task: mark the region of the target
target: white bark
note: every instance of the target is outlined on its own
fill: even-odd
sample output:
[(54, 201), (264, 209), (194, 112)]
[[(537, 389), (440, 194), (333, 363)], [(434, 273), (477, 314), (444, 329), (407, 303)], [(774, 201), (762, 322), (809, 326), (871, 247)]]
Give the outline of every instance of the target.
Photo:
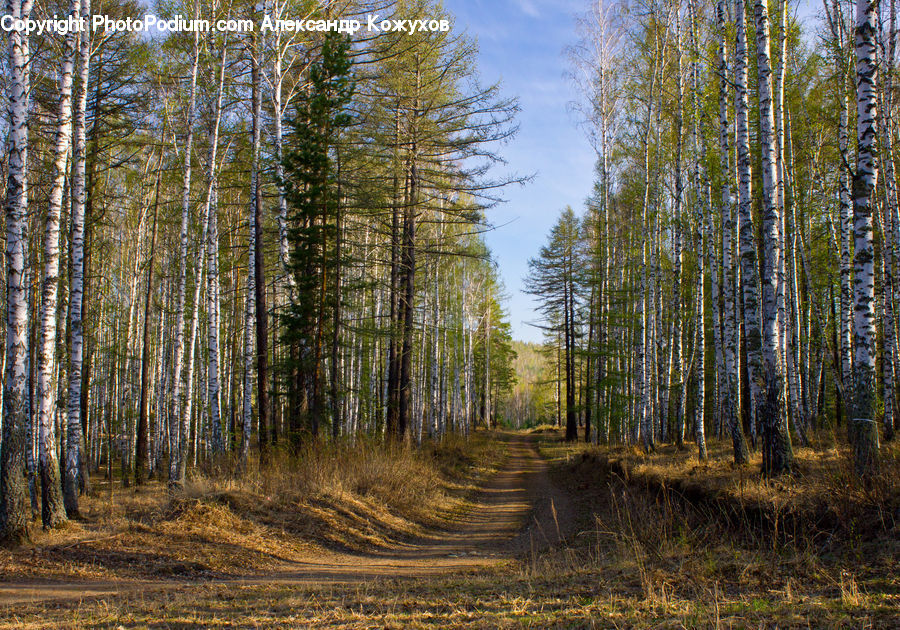
[[(170, 423), (170, 428), (174, 424), (181, 426), (183, 374), (185, 347), (185, 313), (187, 281), (188, 233), (190, 222), (190, 202), (194, 129), (196, 114), (196, 92), (200, 53), (199, 42), (199, 32), (195, 32), (188, 100), (187, 125), (187, 135), (185, 143), (183, 175), (178, 286), (175, 316), (175, 344), (173, 364), (174, 375), (172, 392), (173, 412), (177, 420)], [(170, 433), (170, 481), (177, 482), (181, 480), (185, 464), (182, 460), (187, 454), (187, 436), (180, 431)], [(199, 0), (195, 0), (195, 17), (199, 16)]]
[(677, 86), (676, 99), (676, 132), (674, 173), (675, 179), (675, 196), (673, 204), (673, 237), (674, 241), (673, 264), (674, 283), (672, 289), (673, 330), (672, 337), (672, 374), (671, 385), (674, 389), (675, 429), (676, 444), (680, 447), (683, 443), (685, 436), (685, 418), (683, 414), (683, 387), (685, 380), (682, 338), (682, 300), (683, 268), (683, 192), (684, 188), (682, 171), (683, 103), (684, 99), (682, 50), (679, 18), (676, 22), (676, 51), (677, 65), (675, 81)]
[(743, 464), (748, 460), (749, 455), (738, 415), (739, 362), (735, 290), (737, 281), (733, 256), (734, 212), (734, 198), (732, 190), (730, 161), (728, 107), (728, 70), (725, 16), (726, 11), (725, 0), (718, 0), (716, 7), (717, 28), (719, 35), (719, 141), (722, 182), (721, 192), (723, 292), (724, 296), (723, 331), (723, 354), (725, 382), (722, 389), (723, 393), (721, 403), (724, 423), (732, 436), (735, 464)]
[(875, 353), (874, 264), (872, 193), (877, 184), (876, 137), (877, 105), (876, 82), (876, 4), (874, 0), (857, 0), (855, 41), (857, 68), (857, 166), (853, 181), (854, 230), (854, 267), (853, 376), (854, 386), (849, 423), (854, 451), (856, 473), (862, 476), (871, 474), (877, 465), (878, 433), (874, 418)]
[[(73, 70), (76, 53), (76, 33), (70, 32), (65, 38), (59, 73), (59, 100), (56, 131), (53, 147), (53, 164), (48, 208), (44, 226), (44, 270), (41, 289), (40, 338), (38, 353), (38, 418), (43, 502), (42, 507), (42, 521), (45, 528), (55, 527), (67, 521), (62, 500), (54, 418), (55, 392), (54, 372), (56, 368), (57, 314), (59, 279), (59, 253), (60, 221), (71, 140)], [(70, 0), (69, 16), (77, 18), (80, 14), (80, 0)]]
[[(700, 105), (700, 76), (695, 28), (696, 17), (694, 0), (689, 1), (689, 13), (692, 56), (692, 117), (691, 138), (694, 173), (694, 198), (697, 227), (697, 297), (698, 301), (696, 327), (698, 360), (697, 365), (697, 387), (698, 391), (695, 418), (695, 437), (698, 448), (698, 457), (704, 461), (707, 457), (705, 433), (705, 411), (708, 387), (706, 383), (707, 365), (705, 318), (705, 255), (709, 258), (709, 270), (712, 280), (713, 323), (716, 328), (718, 321), (718, 286), (712, 261), (714, 248), (712, 244), (712, 219), (710, 214), (708, 226), (706, 216), (707, 210), (706, 206), (709, 196), (704, 167), (705, 151), (702, 147), (700, 136), (702, 131)], [(720, 357), (720, 342), (716, 340), (717, 357)], [(704, 245), (704, 240), (708, 241), (708, 249)]]
[(763, 261), (761, 277), (763, 317), (763, 341), (762, 346), (765, 369), (765, 406), (758, 410), (761, 414), (761, 428), (763, 432), (763, 467), (766, 472), (779, 473), (791, 467), (792, 459), (790, 440), (782, 410), (783, 398), (783, 338), (780, 324), (783, 319), (783, 295), (782, 291), (783, 243), (782, 224), (778, 204), (777, 146), (775, 136), (775, 122), (773, 102), (768, 6), (768, 0), (755, 0), (758, 91), (760, 123), (759, 136), (761, 153)]
[(762, 334), (760, 322), (759, 283), (758, 263), (752, 214), (752, 183), (749, 135), (749, 118), (747, 50), (744, 0), (736, 0), (735, 7), (737, 37), (735, 59), (735, 83), (736, 139), (738, 182), (739, 244), (741, 283), (743, 291), (743, 312), (750, 391), (750, 428), (754, 441), (757, 434), (759, 408), (764, 392), (764, 369), (762, 355)]
[[(72, 271), (69, 302), (71, 338), (69, 361), (68, 413), (65, 478), (65, 497), (67, 513), (71, 516), (78, 514), (78, 496), (83, 482), (82, 421), (81, 413), (83, 353), (84, 344), (83, 323), (85, 210), (86, 200), (86, 114), (91, 55), (91, 36), (89, 30), (80, 35), (79, 62), (79, 89), (74, 108), (74, 138), (72, 179), (71, 242), (70, 252)], [(91, 7), (90, 0), (81, 0), (81, 16), (90, 19)]]
[(219, 345), (220, 306), (218, 259), (218, 206), (217, 201), (218, 153), (219, 131), (221, 122), (227, 51), (227, 41), (223, 43), (220, 62), (218, 84), (214, 109), (213, 128), (211, 132), (207, 178), (207, 188), (203, 211), (206, 240), (206, 255), (208, 271), (207, 289), (208, 343), (208, 388), (209, 420), (211, 427), (214, 453), (222, 453), (225, 448), (221, 425), (221, 395), (219, 358), (220, 354)]
[(883, 140), (883, 153), (885, 198), (882, 207), (882, 260), (884, 269), (882, 322), (883, 338), (882, 342), (883, 354), (882, 368), (884, 409), (883, 422), (886, 439), (892, 439), (896, 420), (895, 389), (896, 370), (898, 366), (895, 305), (899, 293), (896, 275), (898, 219), (898, 196), (893, 155), (893, 71), (895, 60), (896, 20), (896, 4), (891, 2), (889, 32), (881, 38), (887, 37), (889, 43), (887, 53), (884, 88), (881, 94), (883, 115), (879, 119), (880, 126), (879, 131)]

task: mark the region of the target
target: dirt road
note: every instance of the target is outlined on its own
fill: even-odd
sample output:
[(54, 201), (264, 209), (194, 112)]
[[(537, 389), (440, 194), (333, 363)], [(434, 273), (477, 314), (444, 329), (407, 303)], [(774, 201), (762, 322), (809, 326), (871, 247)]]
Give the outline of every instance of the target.
[[(334, 552), (319, 553), (299, 561), (276, 567), (269, 575), (219, 580), (215, 582), (239, 585), (357, 583), (381, 579), (414, 578), (469, 571), (508, 560), (517, 554), (558, 542), (568, 534), (571, 526), (571, 505), (565, 492), (553, 486), (547, 473), (547, 464), (538, 454), (533, 436), (519, 433), (502, 433), (499, 438), (508, 441), (508, 456), (501, 469), (484, 483), (475, 501), (475, 506), (441, 531), (434, 531), (398, 549), (365, 555)], [(0, 583), (0, 605), (7, 606), (29, 602), (99, 597), (110, 595), (183, 588), (190, 583), (183, 581), (125, 581), (121, 582), (41, 583), (32, 582)]]

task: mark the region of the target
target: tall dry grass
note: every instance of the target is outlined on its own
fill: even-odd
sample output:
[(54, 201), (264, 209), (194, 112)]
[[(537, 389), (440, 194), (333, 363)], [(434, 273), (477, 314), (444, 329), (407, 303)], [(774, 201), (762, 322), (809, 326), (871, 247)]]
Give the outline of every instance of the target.
[(190, 476), (182, 492), (176, 499), (195, 500), (236, 493), (281, 505), (302, 503), (323, 497), (335, 500), (355, 499), (379, 504), (389, 511), (410, 518), (415, 518), (437, 507), (446, 506), (448, 495), (462, 495), (489, 464), (491, 445), (487, 437), (477, 434), (468, 440), (450, 434), (441, 441), (418, 446), (405, 442), (384, 441), (362, 438), (353, 440), (307, 442), (294, 454), (279, 449), (271, 453), (268, 464), (261, 467), (258, 460), (251, 461), (244, 472), (234, 461), (219, 461), (216, 465), (199, 470)]

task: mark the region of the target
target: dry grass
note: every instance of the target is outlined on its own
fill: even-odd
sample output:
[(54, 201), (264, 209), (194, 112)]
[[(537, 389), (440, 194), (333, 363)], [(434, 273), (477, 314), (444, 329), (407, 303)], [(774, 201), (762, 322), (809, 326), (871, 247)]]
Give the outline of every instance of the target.
[(882, 446), (880, 472), (870, 483), (861, 483), (853, 473), (848, 449), (844, 445), (819, 448), (795, 448), (795, 466), (789, 474), (769, 479), (761, 474), (761, 454), (753, 452), (749, 466), (734, 467), (730, 443), (713, 440), (709, 443), (709, 461), (700, 462), (692, 445), (680, 451), (671, 445), (662, 446), (649, 455), (636, 448), (621, 447), (596, 450), (596, 457), (606, 460), (606, 466), (624, 477), (647, 487), (665, 487), (694, 502), (714, 502), (721, 510), (730, 510), (732, 519), (761, 521), (778, 535), (806, 537), (813, 536), (820, 542), (833, 537), (834, 530), (839, 529), (849, 536), (872, 538), (889, 532), (896, 538), (900, 532), (900, 445), (896, 442)]
[[(726, 445), (713, 444), (712, 454), (721, 459), (698, 465), (694, 452), (658, 451), (649, 457), (630, 449), (600, 449), (583, 445), (565, 445), (557, 435), (541, 449), (556, 462), (557, 481), (581, 495), (581, 535), (571, 541), (571, 547), (552, 552), (540, 561), (538, 573), (554, 581), (572, 583), (593, 578), (607, 592), (607, 605), (626, 611), (624, 626), (657, 627), (856, 627), (900, 628), (900, 531), (897, 526), (896, 476), (896, 445), (885, 449), (881, 478), (867, 489), (848, 478), (849, 470), (843, 452), (798, 449), (798, 466), (793, 476), (766, 482), (753, 468), (735, 469), (725, 459), (730, 456)], [(738, 503), (745, 506), (744, 512), (734, 512)]]
[(295, 459), (280, 454), (264, 471), (255, 466), (243, 478), (197, 473), (178, 491), (170, 491), (163, 482), (155, 481), (136, 489), (95, 482), (94, 493), (81, 501), (84, 519), (48, 533), (41, 530), (36, 520), (31, 532), (32, 544), (20, 549), (0, 549), (0, 573), (3, 581), (56, 579), (107, 580), (189, 578), (214, 578), (265, 573), (324, 548), (361, 549), (391, 548), (463, 508), (478, 479), (497, 457), (496, 444), (478, 433), (465, 444), (452, 437), (443, 444), (419, 450), (401, 445), (380, 445), (368, 442), (310, 447)]
[(560, 432), (560, 428), (555, 425), (551, 424), (541, 424), (527, 430), (528, 433), (535, 434), (556, 434)]
[[(470, 573), (409, 580), (378, 580), (354, 585), (262, 583), (249, 585), (198, 583), (187, 589), (115, 597), (48, 607), (44, 603), (19, 607), (14, 616), (0, 616), (0, 625), (28, 628), (209, 627), (426, 628), (900, 628), (900, 567), (896, 533), (886, 532), (869, 541), (862, 530), (838, 530), (828, 541), (812, 536), (775, 539), (768, 530), (732, 518), (712, 501), (695, 503), (673, 489), (671, 483), (655, 488), (615, 473), (608, 463), (609, 453), (585, 445), (565, 445), (556, 432), (541, 433), (541, 450), (550, 461), (555, 486), (568, 489), (578, 507), (576, 532), (565, 544), (523, 557), (519, 562)], [(790, 496), (785, 489), (769, 488), (768, 499)], [(690, 452), (673, 470), (691, 471)], [(323, 486), (306, 492), (319, 495), (333, 491)], [(341, 491), (359, 494), (342, 480)], [(459, 455), (451, 455), (449, 469), (455, 468)], [(729, 486), (719, 479), (715, 492)], [(852, 490), (850, 496), (866, 496), (861, 490)]]

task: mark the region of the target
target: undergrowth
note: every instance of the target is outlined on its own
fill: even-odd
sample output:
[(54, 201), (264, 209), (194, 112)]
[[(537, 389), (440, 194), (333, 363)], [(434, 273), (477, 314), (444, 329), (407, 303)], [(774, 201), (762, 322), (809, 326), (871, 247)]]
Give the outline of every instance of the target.
[[(556, 479), (579, 495), (581, 534), (522, 568), (523, 578), (567, 583), (587, 597), (602, 597), (621, 612), (626, 625), (673, 627), (900, 627), (900, 541), (896, 513), (896, 479), (888, 479), (896, 470), (895, 450), (884, 449), (880, 481), (868, 487), (849, 481), (843, 458), (800, 448), (794, 476), (767, 481), (748, 467), (740, 470), (721, 460), (698, 465), (692, 452), (666, 459), (667, 452), (645, 456), (640, 451), (565, 444), (551, 435), (541, 450), (554, 461)], [(713, 444), (711, 452), (725, 458), (728, 445)]]
[(45, 532), (34, 522), (31, 544), (19, 549), (0, 549), (0, 573), (4, 582), (26, 579), (123, 579), (220, 577), (258, 574), (301, 559), (321, 548), (361, 550), (390, 549), (465, 507), (479, 477), (488, 471), (500, 455), (496, 444), (481, 432), (466, 441), (450, 435), (441, 443), (421, 447), (368, 441), (309, 444), (294, 456), (276, 452), (267, 466), (260, 468), (254, 461), (242, 476), (224, 476), (211, 469), (193, 473), (181, 489), (170, 489), (164, 481), (154, 481), (137, 488), (126, 488), (104, 481), (94, 482), (94, 494), (82, 498), (82, 518), (61, 529)]

